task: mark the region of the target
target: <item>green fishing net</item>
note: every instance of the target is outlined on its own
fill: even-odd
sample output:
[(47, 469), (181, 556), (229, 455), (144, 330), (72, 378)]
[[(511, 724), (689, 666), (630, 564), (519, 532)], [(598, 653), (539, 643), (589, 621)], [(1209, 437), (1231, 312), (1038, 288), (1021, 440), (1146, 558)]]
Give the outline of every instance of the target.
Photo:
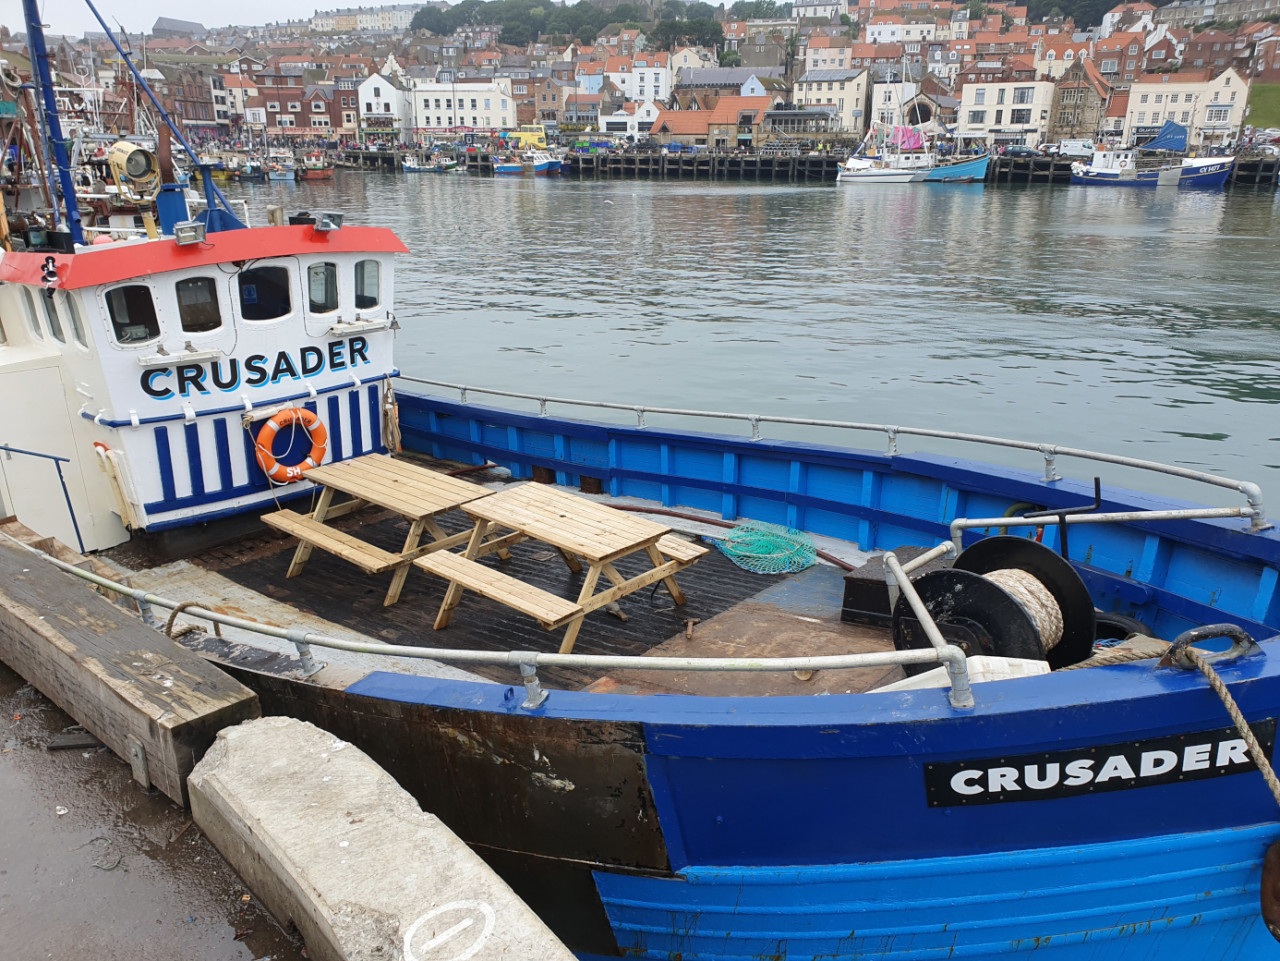
[(777, 525), (754, 521), (732, 529), (716, 543), (720, 550), (740, 568), (755, 573), (774, 574), (799, 572), (814, 564), (816, 559), (816, 548), (809, 536), (803, 532)]

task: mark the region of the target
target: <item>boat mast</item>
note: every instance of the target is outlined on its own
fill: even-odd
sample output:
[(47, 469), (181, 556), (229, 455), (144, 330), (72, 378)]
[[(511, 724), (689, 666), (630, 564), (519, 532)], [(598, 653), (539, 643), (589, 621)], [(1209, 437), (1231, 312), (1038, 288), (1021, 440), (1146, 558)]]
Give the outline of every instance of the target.
[(72, 242), (81, 245), (85, 243), (66, 143), (63, 137), (41, 18), (35, 0), (22, 0), (27, 29), (29, 50), (33, 67), (33, 78), (43, 105), (46, 130), (42, 132), (53, 149), (54, 161), (57, 168), (68, 228)]

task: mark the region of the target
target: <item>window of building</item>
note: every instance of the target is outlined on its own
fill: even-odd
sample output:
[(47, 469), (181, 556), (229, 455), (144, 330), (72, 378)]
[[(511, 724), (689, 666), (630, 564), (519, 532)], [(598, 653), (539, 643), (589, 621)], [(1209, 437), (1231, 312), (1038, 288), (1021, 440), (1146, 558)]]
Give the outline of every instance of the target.
[(976, 88), (974, 94), (974, 101), (975, 105), (985, 105), (985, 96), (986, 92), (984, 88)]
[(38, 291), (28, 288), (25, 296), (21, 297), (29, 330), (34, 340), (44, 340), (43, 330), (40, 325), (33, 298), (41, 295)]
[(182, 330), (186, 333), (202, 333), (217, 330), (222, 324), (217, 294), (217, 281), (211, 277), (195, 277), (179, 281), (174, 285)]
[(380, 266), (377, 260), (362, 260), (355, 265), (355, 305), (357, 309), (366, 309), (376, 307), (380, 301)]
[(267, 111), (272, 112), (280, 112), (280, 106), (279, 102), (267, 102), (266, 107)]
[(1003, 110), (996, 110), (994, 118), (994, 125), (1000, 125), (1003, 121)]
[(272, 320), (291, 313), (290, 281), (288, 268), (280, 266), (266, 266), (243, 270), (237, 275), (241, 315), (245, 320), (254, 321)]
[(161, 334), (150, 289), (145, 285), (126, 285), (108, 290), (105, 297), (109, 316), (116, 341), (123, 345), (139, 344), (156, 339)]
[(287, 105), (287, 110), (292, 113), (301, 112), (301, 102), (289, 102)]
[(1140, 103), (1145, 104), (1149, 101), (1149, 94), (1144, 93), (1140, 95)]
[(1100, 68), (1103, 73), (1114, 73), (1118, 71), (1118, 60), (1111, 59), (1113, 60), (1102, 60)]
[(373, 96), (376, 98), (380, 98), (381, 95), (379, 86), (373, 86)]
[(1179, 101), (1179, 94), (1175, 93), (1169, 94), (1169, 104), (1177, 104)]
[(1126, 70), (1131, 70), (1135, 68), (1136, 64), (1135, 60), (1128, 60), (1126, 66)]
[(1006, 97), (1007, 91), (1004, 87), (997, 90), (997, 104), (1004, 104), (1006, 101)]
[(984, 125), (986, 121), (986, 110), (971, 110), (969, 113), (968, 121), (970, 125)]
[(314, 263), (308, 269), (307, 279), (310, 311), (314, 313), (326, 313), (336, 310), (338, 306), (337, 265), (330, 262)]
[(1033, 102), (1034, 96), (1034, 87), (1018, 87), (1014, 89), (1013, 103), (1018, 104), (1028, 104)]
[(1031, 109), (1015, 109), (1010, 111), (1010, 123), (1014, 125), (1025, 125), (1031, 122)]
[(1229, 118), (1231, 107), (1211, 107), (1206, 110), (1206, 123), (1211, 124), (1217, 124), (1227, 122)]
[(313, 113), (319, 113), (325, 111), (326, 107), (325, 103), (321, 101), (313, 101), (311, 105)]
[(1159, 123), (1161, 118), (1161, 111), (1154, 111), (1152, 114), (1151, 122), (1153, 125)]
[(384, 113), (391, 113), (391, 104), (387, 102), (384, 106)]
[(1182, 111), (1181, 118), (1180, 122), (1185, 125), (1189, 123), (1190, 117), (1190, 111)]
[(1138, 125), (1142, 125), (1146, 123), (1146, 111), (1141, 111), (1137, 113), (1136, 122)]

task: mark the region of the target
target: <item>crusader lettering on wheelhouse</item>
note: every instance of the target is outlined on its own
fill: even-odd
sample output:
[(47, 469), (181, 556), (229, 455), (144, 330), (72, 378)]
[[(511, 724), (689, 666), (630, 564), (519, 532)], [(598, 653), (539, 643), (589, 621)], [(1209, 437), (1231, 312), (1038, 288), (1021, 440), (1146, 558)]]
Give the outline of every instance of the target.
[[(1084, 794), (1122, 790), (1223, 776), (1256, 770), (1245, 743), (1234, 726), (1211, 731), (1069, 750), (996, 758), (925, 764), (924, 774), (929, 807), (964, 806), (1061, 798)], [(1278, 721), (1273, 718), (1250, 725), (1267, 756), (1271, 756)]]
[(273, 356), (258, 354), (249, 355), (242, 363), (234, 358), (203, 364), (180, 364), (173, 367), (152, 367), (143, 371), (139, 382), (142, 389), (148, 396), (160, 400), (219, 392), (231, 392), (242, 386), (258, 387), (318, 376), (326, 370), (342, 371), (370, 364), (368, 339), (356, 336), (331, 342), (326, 347), (310, 346), (279, 352)]

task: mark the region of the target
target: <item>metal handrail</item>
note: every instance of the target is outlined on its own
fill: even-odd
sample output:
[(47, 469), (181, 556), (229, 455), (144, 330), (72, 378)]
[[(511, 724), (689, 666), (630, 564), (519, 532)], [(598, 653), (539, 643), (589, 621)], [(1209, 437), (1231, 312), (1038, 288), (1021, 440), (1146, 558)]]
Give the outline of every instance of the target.
[(627, 411), (636, 415), (638, 428), (646, 429), (645, 414), (652, 414), (739, 421), (751, 425), (751, 441), (761, 441), (760, 424), (768, 423), (884, 433), (888, 437), (888, 455), (898, 456), (897, 438), (902, 434), (1040, 452), (1044, 460), (1044, 482), (1052, 483), (1063, 479), (1056, 471), (1056, 457), (1063, 456), (1160, 473), (1236, 491), (1245, 497), (1250, 513), (1252, 531), (1268, 529), (1261, 487), (1255, 483), (1148, 460), (1038, 442), (1023, 441), (978, 434), (870, 423), (656, 407), (556, 397), (437, 381), (400, 374), (398, 380), (459, 391), (463, 405), (469, 403), (467, 396), (470, 392), (538, 402), (540, 416), (547, 416), (548, 404)]
[(0, 450), (7, 453), (23, 455), (53, 461), (76, 538), (79, 551), (83, 553), (85, 548), (72, 501), (62, 469), (62, 463), (71, 463), (69, 458), (21, 449), (0, 444)]
[(353, 641), (309, 631), (266, 624), (177, 601), (84, 570), (6, 535), (0, 535), (70, 574), (135, 601), (148, 624), (158, 626), (150, 610), (153, 606), (171, 610), (181, 607), (184, 614), (221, 625), (289, 641), (297, 650), (303, 676), (309, 676), (321, 669), (310, 649), (314, 646), (357, 653), (428, 659), (446, 663), (509, 666), (519, 669), (526, 692), (525, 709), (537, 708), (546, 698), (535, 673), (538, 667), (549, 667), (618, 670), (773, 672), (835, 670), (927, 664), (945, 664), (952, 682), (950, 701), (956, 708), (973, 708), (974, 702), (968, 679), (966, 656), (959, 647), (945, 644), (928, 649), (801, 657), (745, 658), (709, 658), (566, 654), (525, 651), (502, 652), (459, 649), (442, 649)]

